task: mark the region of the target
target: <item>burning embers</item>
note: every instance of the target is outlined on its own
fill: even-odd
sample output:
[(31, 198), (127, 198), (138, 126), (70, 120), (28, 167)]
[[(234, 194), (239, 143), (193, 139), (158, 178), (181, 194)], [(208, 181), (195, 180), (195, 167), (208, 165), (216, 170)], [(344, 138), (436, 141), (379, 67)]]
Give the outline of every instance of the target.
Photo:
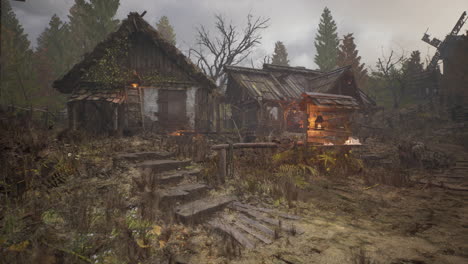
[(168, 134), (171, 136), (180, 136), (188, 134), (192, 134), (196, 133), (194, 131), (186, 130), (177, 130), (171, 133)]
[(344, 145), (362, 145), (359, 140), (359, 139), (352, 137), (348, 137), (348, 140), (345, 141)]
[[(352, 137), (348, 137), (348, 138), (344, 143), (344, 145), (362, 145), (359, 140), (359, 139)], [(322, 145), (324, 145), (328, 146), (335, 145), (334, 143), (330, 142), (326, 142)]]

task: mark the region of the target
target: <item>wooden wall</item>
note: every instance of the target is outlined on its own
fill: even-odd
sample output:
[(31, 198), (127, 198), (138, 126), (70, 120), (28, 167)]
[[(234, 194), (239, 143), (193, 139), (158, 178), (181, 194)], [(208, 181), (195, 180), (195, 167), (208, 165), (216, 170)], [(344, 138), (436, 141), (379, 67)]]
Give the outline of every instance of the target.
[[(325, 143), (342, 144), (352, 135), (351, 126), (351, 116), (353, 111), (338, 108), (328, 107), (319, 107), (313, 104), (309, 103), (307, 104), (308, 124), (308, 129), (307, 134), (308, 138), (308, 142), (324, 144)], [(320, 115), (325, 120), (322, 124), (323, 130), (315, 130), (315, 120)]]
[(130, 41), (131, 45), (129, 53), (129, 64), (131, 69), (135, 69), (140, 75), (145, 74), (150, 74), (156, 71), (165, 76), (175, 77), (178, 81), (185, 82), (189, 82), (191, 81), (187, 74), (182, 71), (179, 66), (175, 64), (167, 54), (153, 43), (154, 42), (146, 35), (139, 33), (135, 33), (130, 36)]

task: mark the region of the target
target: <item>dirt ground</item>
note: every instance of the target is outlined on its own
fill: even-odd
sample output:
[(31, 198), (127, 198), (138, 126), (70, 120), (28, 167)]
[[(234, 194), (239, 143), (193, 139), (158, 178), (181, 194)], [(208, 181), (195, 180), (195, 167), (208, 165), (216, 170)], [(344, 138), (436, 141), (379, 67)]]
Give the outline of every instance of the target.
[(361, 263), (468, 263), (468, 194), (458, 193), (437, 188), (424, 188), (420, 185), (409, 188), (398, 188), (380, 185), (367, 187), (359, 180), (350, 180), (334, 182), (318, 178), (307, 194), (307, 201), (297, 203), (296, 208), (288, 210), (284, 207), (279, 209), (303, 216), (297, 225), (306, 232), (302, 235), (281, 237), (271, 245), (261, 246), (251, 251), (242, 251), (240, 255), (229, 257), (219, 256), (226, 253), (221, 249), (222, 239), (213, 241), (209, 238), (202, 239), (195, 237), (193, 252), (199, 252), (191, 257), (190, 263)]
[[(173, 245), (178, 248), (177, 257), (184, 258), (178, 263), (253, 263), (286, 264), (314, 263), (391, 264), (468, 263), (468, 193), (458, 193), (435, 187), (416, 185), (404, 188), (365, 183), (361, 175), (333, 180), (316, 176), (290, 209), (285, 202), (277, 203), (271, 198), (250, 194), (240, 198), (245, 202), (302, 216), (293, 223), (306, 232), (300, 235), (282, 235), (270, 245), (260, 245), (252, 250), (236, 248), (226, 237), (218, 236), (202, 226), (188, 227), (161, 221), (146, 223), (126, 211), (129, 205), (142, 202), (145, 192), (132, 194), (132, 179), (139, 174), (127, 164), (117, 166), (112, 162), (114, 154), (130, 150), (135, 151), (158, 150), (159, 142), (150, 140), (122, 139), (117, 142), (110, 140), (91, 143), (76, 150), (69, 146), (62, 150), (65, 161), (71, 160), (79, 165), (80, 177), (70, 177), (56, 187), (51, 188), (38, 203), (34, 200), (20, 208), (12, 208), (7, 218), (22, 224), (5, 233), (3, 244), (11, 248), (22, 241), (32, 241), (38, 237), (52, 246), (55, 250), (45, 251), (35, 245), (13, 250), (4, 250), (15, 262), (4, 262), (0, 256), (0, 263), (39, 263), (23, 261), (33, 259), (35, 252), (42, 252), (49, 257), (72, 260), (65, 263), (138, 263), (138, 261), (113, 261), (120, 258), (126, 260), (129, 256), (144, 259), (144, 263), (168, 263), (155, 261), (160, 257), (165, 260), (175, 255), (166, 254)], [(148, 242), (137, 239), (140, 235), (155, 227), (162, 229), (162, 235)], [(24, 212), (34, 216), (35, 209), (39, 218), (44, 220), (38, 224), (26, 222)], [(96, 261), (83, 261), (75, 256), (96, 256)], [(40, 263), (64, 263), (59, 261), (45, 261)], [(105, 258), (105, 254), (112, 254), (112, 258)], [(122, 237), (115, 234), (125, 234), (129, 237)], [(172, 233), (171, 239), (163, 237)], [(221, 188), (218, 192), (228, 191)], [(86, 229), (81, 228), (86, 223)], [(35, 228), (33, 233), (29, 228)]]

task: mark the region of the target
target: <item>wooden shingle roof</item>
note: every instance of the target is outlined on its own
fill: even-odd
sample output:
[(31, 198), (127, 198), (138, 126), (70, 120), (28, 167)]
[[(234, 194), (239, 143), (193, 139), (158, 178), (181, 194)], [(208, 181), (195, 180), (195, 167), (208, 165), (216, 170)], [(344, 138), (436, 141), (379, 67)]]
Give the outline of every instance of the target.
[(265, 64), (263, 69), (256, 69), (234, 66), (226, 66), (225, 69), (228, 75), (239, 85), (245, 88), (251, 97), (256, 98), (261, 97), (265, 100), (278, 100), (287, 101), (299, 99), (304, 92), (323, 93), (321, 94), (347, 95), (355, 98), (357, 102), (363, 105), (370, 106), (375, 105), (375, 102), (371, 99), (361, 90), (357, 87), (353, 86), (354, 88), (343, 91), (339, 89), (342, 78), (355, 79), (350, 66), (342, 67), (326, 73), (303, 68), (304, 67), (290, 67)]

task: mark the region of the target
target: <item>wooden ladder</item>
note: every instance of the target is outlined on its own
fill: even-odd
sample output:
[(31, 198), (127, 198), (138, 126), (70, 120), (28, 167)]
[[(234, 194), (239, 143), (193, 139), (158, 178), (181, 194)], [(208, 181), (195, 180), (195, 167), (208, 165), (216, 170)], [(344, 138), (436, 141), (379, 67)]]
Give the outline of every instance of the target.
[(144, 128), (143, 106), (142, 99), (142, 95), (141, 88), (128, 88), (127, 91), (126, 109), (127, 113), (128, 127), (131, 130), (139, 130)]

